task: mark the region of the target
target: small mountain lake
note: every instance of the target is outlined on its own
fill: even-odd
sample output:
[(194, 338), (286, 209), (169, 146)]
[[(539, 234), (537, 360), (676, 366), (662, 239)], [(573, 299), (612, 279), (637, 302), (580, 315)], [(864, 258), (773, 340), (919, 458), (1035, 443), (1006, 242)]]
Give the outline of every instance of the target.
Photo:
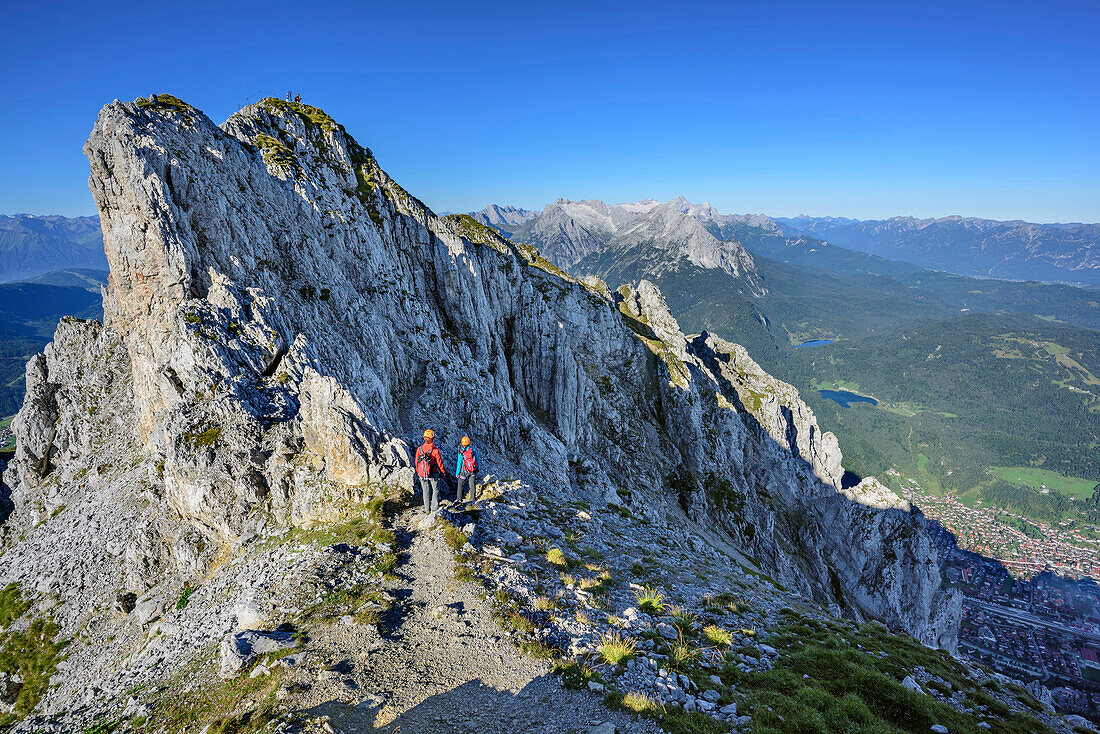
[(872, 405), (877, 405), (878, 401), (872, 397), (860, 395), (846, 390), (818, 390), (819, 394), (826, 399), (832, 400), (838, 404), (843, 408), (848, 408), (854, 403), (868, 403)]
[(834, 340), (830, 339), (818, 339), (816, 340), (810, 340), (794, 346), (793, 348), (798, 348), (819, 346), (834, 343)]

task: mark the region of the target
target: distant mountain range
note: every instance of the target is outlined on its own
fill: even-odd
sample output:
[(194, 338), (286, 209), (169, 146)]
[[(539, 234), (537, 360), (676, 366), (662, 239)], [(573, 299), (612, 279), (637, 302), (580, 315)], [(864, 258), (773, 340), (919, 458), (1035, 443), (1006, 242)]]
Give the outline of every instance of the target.
[[(1042, 281), (1100, 288), (1100, 224), (1041, 224), (1018, 221), (999, 221), (954, 216), (936, 219), (899, 217), (883, 220), (862, 220), (828, 217), (771, 218), (763, 214), (722, 214), (709, 203), (693, 204), (681, 196), (664, 205), (698, 220), (718, 241), (736, 240), (755, 252), (754, 243), (768, 250), (768, 256), (785, 261), (804, 261), (811, 250), (815, 261), (829, 260), (832, 267), (853, 268), (894, 275), (922, 270), (935, 270), (976, 277)], [(598, 200), (571, 202), (561, 199), (539, 213), (496, 204), (470, 215), (508, 235), (540, 246), (549, 259), (560, 258), (566, 268), (592, 250), (592, 236), (600, 240), (609, 220), (617, 226), (631, 216), (646, 212), (659, 204), (656, 200), (610, 205)], [(878, 261), (852, 256), (853, 251), (878, 257)]]
[(481, 223), (495, 228), (507, 237), (525, 222), (538, 216), (538, 212), (511, 206), (502, 206), (491, 204), (480, 211), (470, 213), (470, 216)]
[[(600, 200), (573, 201), (561, 198), (517, 228), (511, 238), (533, 245), (551, 262), (577, 276), (596, 275), (613, 287), (645, 278), (657, 281), (671, 302), (678, 300), (688, 308), (706, 302), (712, 319), (723, 311), (756, 314), (749, 322), (768, 324), (768, 343), (789, 345), (803, 338), (863, 336), (907, 322), (944, 318), (973, 311), (992, 313), (1022, 313), (1100, 330), (1100, 300), (1093, 291), (1070, 285), (966, 277), (927, 269), (915, 264), (843, 247), (800, 232), (789, 223), (762, 215), (723, 215), (708, 203), (694, 204), (680, 197), (664, 203), (651, 199), (612, 206)], [(743, 333), (737, 337), (747, 344), (754, 340)], [(736, 291), (737, 308), (728, 301)], [(832, 220), (851, 224), (856, 220)]]
[(50, 341), (61, 318), (67, 316), (98, 320), (102, 315), (101, 286), (107, 283), (107, 272), (103, 270), (70, 269), (38, 275), (30, 280), (0, 284), (0, 416), (8, 416), (18, 410), (24, 395), (24, 373), (27, 361)]
[[(680, 197), (663, 203), (651, 199), (625, 204), (560, 199), (516, 229), (511, 239), (537, 246), (544, 257), (578, 277), (597, 275), (613, 288), (645, 278), (657, 284), (685, 331), (714, 333), (741, 344), (768, 370), (795, 385), (828, 429), (837, 433), (856, 473), (919, 478), (923, 486), (970, 490), (989, 481), (985, 467), (1035, 464), (1078, 476), (1100, 480), (1100, 461), (1091, 447), (1100, 442), (1100, 293), (1071, 284), (1037, 282), (1027, 263), (1060, 262), (1065, 267), (1041, 271), (1047, 279), (1097, 282), (1088, 244), (1073, 257), (1045, 258), (1038, 243), (1056, 240), (1060, 233), (1081, 233), (1096, 225), (1025, 225), (958, 220), (926, 222), (890, 220), (899, 242), (915, 242), (918, 230), (950, 240), (951, 232), (981, 232), (998, 244), (972, 248), (963, 236), (954, 269), (975, 271), (980, 257), (1021, 245), (1012, 275), (1029, 282), (952, 274), (924, 265), (930, 255), (916, 247), (880, 247), (876, 254), (836, 243), (835, 231), (850, 236), (877, 229), (852, 220), (773, 219), (762, 215), (730, 215)], [(878, 408), (847, 409), (823, 398), (817, 390), (837, 387), (874, 396)], [(914, 362), (888, 358), (887, 344)], [(823, 346), (796, 349), (805, 341)]]
[(1100, 224), (1038, 224), (1019, 221), (998, 221), (954, 216), (936, 219), (905, 217), (864, 221), (839, 218), (802, 217), (774, 219), (787, 234), (811, 236), (842, 246), (892, 259), (912, 262), (924, 268), (981, 277), (1062, 282), (1100, 288)]
[(104, 251), (99, 219), (93, 216), (70, 218), (55, 215), (43, 216), (17, 214), (12, 216), (0, 215), (0, 282), (24, 279), (61, 269), (74, 268), (106, 270), (108, 266)]
[[(610, 206), (599, 200), (577, 201), (560, 199), (540, 212), (494, 203), (469, 216), (507, 236), (537, 245), (547, 258), (566, 268), (591, 253), (595, 244), (660, 205), (698, 221), (718, 241), (737, 241), (752, 251), (766, 250), (766, 256), (789, 262), (830, 261), (830, 268), (857, 269), (894, 275), (928, 269), (976, 277), (1065, 283), (1100, 289), (1100, 224), (1043, 224), (961, 217), (930, 219), (895, 217), (884, 220), (861, 220), (831, 217), (772, 218), (762, 214), (722, 214), (709, 203), (693, 204), (681, 196), (663, 204), (652, 199)], [(101, 270), (107, 269), (98, 218), (0, 214), (0, 282), (25, 279), (57, 270), (78, 268)], [(852, 255), (853, 251), (878, 257), (878, 261)]]

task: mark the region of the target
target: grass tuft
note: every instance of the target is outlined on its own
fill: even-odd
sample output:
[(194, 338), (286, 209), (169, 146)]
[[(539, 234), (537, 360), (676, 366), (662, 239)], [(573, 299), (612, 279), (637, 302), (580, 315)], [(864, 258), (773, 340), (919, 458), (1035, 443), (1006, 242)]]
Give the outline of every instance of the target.
[(618, 665), (627, 661), (632, 657), (636, 646), (636, 641), (632, 638), (621, 635), (617, 632), (608, 632), (602, 636), (598, 651), (605, 662), (612, 665)]
[(180, 611), (186, 608), (188, 604), (190, 596), (194, 593), (195, 588), (188, 584), (184, 588), (175, 606), (176, 610)]
[(373, 570), (386, 578), (393, 578), (395, 570), (399, 561), (398, 556), (394, 553), (390, 552), (385, 554), (373, 565)]
[(546, 596), (540, 596), (535, 601), (533, 605), (538, 610), (547, 611), (556, 609), (559, 605), (553, 600)]
[(657, 702), (646, 694), (634, 692), (623, 693), (616, 691), (609, 691), (604, 698), (604, 703), (610, 708), (628, 711), (645, 716), (656, 717), (659, 713), (659, 708)]
[(668, 650), (669, 664), (673, 669), (680, 670), (687, 668), (697, 661), (700, 656), (700, 651), (693, 645), (681, 636), (679, 640), (672, 642), (667, 646)]
[(14, 621), (25, 614), (31, 604), (24, 600), (21, 593), (20, 583), (10, 583), (0, 593), (0, 628), (6, 628)]
[(185, 442), (195, 448), (207, 447), (214, 446), (220, 437), (222, 428), (217, 427), (208, 427), (200, 431), (186, 432), (181, 435)]
[[(722, 734), (729, 731), (729, 726), (697, 711), (687, 711), (679, 706), (662, 706), (646, 694), (631, 692), (624, 694), (618, 691), (610, 691), (604, 695), (604, 704), (610, 708), (629, 712), (658, 722), (662, 729), (673, 734)], [(807, 733), (821, 731), (813, 729), (785, 729), (775, 731)], [(774, 730), (759, 729), (754, 726), (753, 731), (770, 733)]]
[(562, 676), (563, 684), (568, 690), (586, 690), (590, 681), (602, 683), (603, 679), (599, 673), (586, 665), (571, 660), (558, 662), (554, 667), (554, 671)]
[(454, 566), (454, 579), (461, 583), (481, 583), (481, 581), (473, 569), (468, 566), (463, 564), (457, 557)]
[(309, 530), (296, 528), (289, 537), (300, 542), (322, 545), (334, 545), (342, 542), (350, 545), (377, 544), (393, 544), (395, 540), (394, 532), (381, 526), (384, 496), (380, 495), (368, 501), (348, 508), (349, 513), (356, 513), (358, 515), (342, 522), (326, 523)]
[(640, 610), (649, 614), (662, 612), (666, 607), (665, 594), (655, 587), (647, 585), (641, 590), (636, 592), (636, 596)]
[(735, 613), (742, 610), (744, 606), (738, 597), (728, 592), (724, 592), (717, 595), (711, 596), (709, 595), (704, 598), (704, 607), (707, 611), (716, 612), (730, 611)]
[(444, 539), (446, 543), (453, 551), (458, 552), (465, 546), (468, 541), (468, 536), (457, 527), (448, 522), (444, 522), (442, 525)]
[(721, 646), (728, 647), (732, 644), (733, 636), (731, 632), (716, 625), (708, 625), (702, 629), (705, 638), (712, 644), (716, 646)]
[(691, 635), (693, 626), (697, 618), (695, 614), (676, 606), (669, 605), (669, 611), (673, 619), (673, 624), (682, 636)]
[[(0, 730), (4, 730), (11, 724), (23, 718), (35, 709), (48, 688), (51, 677), (57, 670), (57, 664), (62, 660), (61, 652), (66, 643), (54, 641), (60, 632), (60, 627), (49, 618), (37, 618), (32, 620), (26, 631), (9, 631), (0, 636), (0, 670), (11, 675), (18, 675), (24, 680), (9, 713), (0, 714)], [(8, 614), (19, 608), (8, 607)]]
[(569, 563), (561, 549), (556, 547), (550, 547), (546, 552), (545, 556), (547, 561), (553, 565), (560, 567), (568, 567)]

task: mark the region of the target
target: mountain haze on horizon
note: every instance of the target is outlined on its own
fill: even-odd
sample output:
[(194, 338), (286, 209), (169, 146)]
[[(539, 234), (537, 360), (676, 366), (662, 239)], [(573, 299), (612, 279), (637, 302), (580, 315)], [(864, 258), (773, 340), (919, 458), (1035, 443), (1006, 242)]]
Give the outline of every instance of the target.
[[(681, 196), (664, 203), (670, 208), (699, 220), (717, 240), (727, 241), (768, 234), (811, 238), (807, 242), (820, 248), (834, 246), (883, 258), (882, 269), (891, 269), (889, 262), (977, 277), (1052, 282), (1100, 288), (1100, 223), (1034, 223), (1017, 220), (1000, 221), (960, 215), (925, 219), (899, 215), (885, 220), (861, 220), (843, 217), (771, 217), (765, 214), (723, 214), (707, 202), (695, 204)], [(19, 215), (0, 215), (0, 282), (19, 280), (66, 268), (104, 269), (106, 265), (97, 216)], [(538, 211), (494, 203), (469, 215), (509, 237), (532, 237), (546, 249), (548, 258), (569, 264), (591, 253), (591, 238), (573, 228), (591, 228), (591, 234), (608, 231), (662, 203), (653, 199), (609, 205), (599, 200), (577, 201), (561, 199)]]
[(78, 268), (106, 270), (107, 262), (103, 249), (103, 242), (97, 215), (71, 218), (55, 215), (16, 214), (12, 215), (0, 215), (0, 282), (19, 280), (66, 268)]

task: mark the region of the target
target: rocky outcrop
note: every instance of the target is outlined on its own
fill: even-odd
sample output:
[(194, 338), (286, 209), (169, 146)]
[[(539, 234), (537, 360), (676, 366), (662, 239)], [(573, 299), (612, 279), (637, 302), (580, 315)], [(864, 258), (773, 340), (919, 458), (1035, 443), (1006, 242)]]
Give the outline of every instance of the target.
[(951, 600), (940, 587), (935, 558), (917, 520), (899, 509), (874, 510), (839, 493), (840, 453), (792, 388), (769, 377), (740, 348), (709, 335), (685, 338), (656, 288), (647, 282), (612, 293), (599, 281), (578, 282), (526, 246), (514, 244), (467, 216), (438, 217), (394, 182), (344, 129), (316, 108), (268, 99), (241, 110), (220, 127), (182, 100), (163, 97), (105, 106), (85, 147), (111, 269), (104, 323), (64, 321), (50, 347), (27, 366), (27, 401), (13, 425), (19, 448), (5, 476), (17, 508), (7, 523), (0, 585), (17, 580), (43, 594), (65, 592), (53, 613), (70, 635), (94, 608), (111, 609), (124, 592), (147, 624), (157, 619), (185, 580), (197, 578), (258, 538), (346, 517), (385, 487), (406, 489), (411, 481), (410, 445), (431, 425), (445, 447), (467, 432), (494, 473), (514, 476), (563, 503), (580, 498), (597, 508), (625, 500), (644, 517), (689, 517), (754, 558), (783, 584), (841, 613), (883, 620), (929, 644), (951, 646)]
[(896, 509), (908, 512), (912, 511), (910, 503), (882, 484), (874, 477), (866, 477), (853, 487), (841, 489), (843, 495), (852, 500), (868, 506), (883, 509)]
[(258, 657), (265, 654), (293, 648), (299, 644), (292, 629), (280, 629), (268, 632), (252, 630), (246, 630), (228, 635), (223, 639), (219, 651), (219, 674), (224, 678), (234, 677), (239, 671)]
[(802, 458), (820, 480), (839, 489), (843, 473), (839, 444), (834, 434), (821, 431), (811, 410), (801, 399), (796, 388), (769, 375), (752, 359), (741, 345), (730, 343), (714, 335), (704, 334), (692, 340), (693, 350), (736, 396), (742, 410), (746, 410), (764, 430), (780, 450)]

